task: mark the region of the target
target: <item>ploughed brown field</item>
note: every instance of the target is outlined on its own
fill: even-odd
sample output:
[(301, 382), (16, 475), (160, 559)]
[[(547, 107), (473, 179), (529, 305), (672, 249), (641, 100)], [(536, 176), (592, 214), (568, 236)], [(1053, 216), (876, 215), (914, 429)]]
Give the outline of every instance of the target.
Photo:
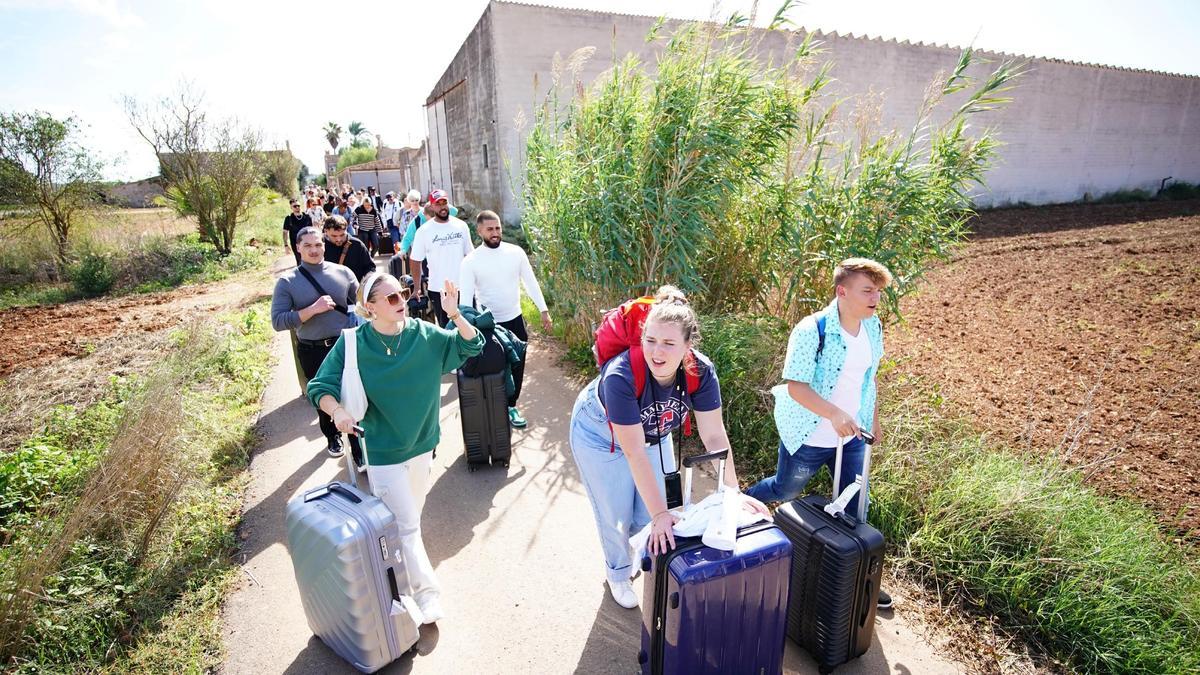
[(998, 210), (982, 214), (971, 223), (975, 233), (952, 261), (931, 271), (920, 292), (901, 303), (905, 322), (889, 330), (888, 352), (902, 361), (901, 367), (940, 387), (944, 397), (992, 435), (1016, 447), (1043, 453), (1059, 452), (1087, 472), (1089, 482), (1107, 493), (1132, 497), (1152, 508), (1166, 527), (1200, 541), (1200, 278), (1200, 201), (1116, 205), (1080, 205)]

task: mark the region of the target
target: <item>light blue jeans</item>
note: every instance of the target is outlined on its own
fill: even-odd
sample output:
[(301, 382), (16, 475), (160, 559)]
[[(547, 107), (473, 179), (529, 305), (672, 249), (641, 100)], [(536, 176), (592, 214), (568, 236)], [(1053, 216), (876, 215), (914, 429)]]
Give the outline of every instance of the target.
[[(619, 445), (614, 445), (606, 415), (596, 395), (597, 380), (593, 380), (578, 396), (572, 412), (570, 438), (572, 453), (591, 503), (607, 568), (607, 579), (612, 582), (628, 580), (633, 572), (632, 553), (627, 539), (649, 523), (651, 518), (646, 505), (638, 493), (624, 452)], [(674, 451), (670, 436), (662, 440), (661, 463), (658, 443), (649, 444), (644, 449), (657, 479), (658, 490), (665, 499), (664, 463), (668, 472), (675, 470)]]

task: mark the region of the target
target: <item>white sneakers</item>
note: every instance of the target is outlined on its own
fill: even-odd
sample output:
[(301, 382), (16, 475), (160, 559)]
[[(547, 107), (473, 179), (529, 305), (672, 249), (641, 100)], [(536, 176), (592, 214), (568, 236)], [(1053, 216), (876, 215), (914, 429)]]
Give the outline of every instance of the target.
[(632, 609), (638, 607), (639, 601), (631, 580), (624, 580), (616, 582), (609, 580), (608, 583), (611, 595), (616, 603), (625, 608)]

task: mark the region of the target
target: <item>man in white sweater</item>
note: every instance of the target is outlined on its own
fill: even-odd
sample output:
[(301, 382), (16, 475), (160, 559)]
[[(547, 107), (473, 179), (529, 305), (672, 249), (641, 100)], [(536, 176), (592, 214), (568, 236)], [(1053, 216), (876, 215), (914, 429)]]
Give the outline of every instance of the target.
[[(552, 329), (553, 323), (541, 290), (524, 249), (502, 241), (502, 224), (498, 214), (489, 210), (483, 210), (476, 216), (476, 230), (483, 243), (462, 261), (460, 273), (460, 304), (471, 304), (474, 299), (478, 306), (491, 312), (497, 324), (502, 325), (523, 341), (528, 341), (526, 325), (521, 312), (519, 285), (523, 284), (526, 292), (540, 312), (543, 326), (548, 334)], [(515, 391), (508, 401), (510, 422), (514, 428), (524, 428), (527, 424), (515, 405), (521, 391), (525, 362), (512, 366)]]

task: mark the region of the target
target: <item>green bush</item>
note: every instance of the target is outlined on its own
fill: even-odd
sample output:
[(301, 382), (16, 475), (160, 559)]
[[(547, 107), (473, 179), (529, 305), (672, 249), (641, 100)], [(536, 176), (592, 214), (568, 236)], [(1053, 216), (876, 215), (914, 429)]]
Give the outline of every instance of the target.
[(728, 316), (702, 316), (700, 351), (712, 360), (720, 381), (725, 424), (736, 459), (740, 477), (745, 482), (773, 472), (776, 465), (778, 438), (772, 413), (774, 400), (769, 388), (780, 382), (784, 350), (791, 326), (775, 317), (739, 318)]
[(1124, 190), (1118, 190), (1106, 193), (1095, 199), (1094, 202), (1104, 204), (1113, 204), (1149, 201), (1153, 199), (1153, 195), (1149, 191), (1141, 189), (1128, 189)]
[(78, 262), (70, 270), (70, 276), (74, 290), (84, 297), (94, 297), (105, 294), (112, 289), (117, 279), (117, 272), (109, 254), (95, 251), (88, 251), (83, 254)]
[(1181, 181), (1176, 181), (1167, 186), (1158, 193), (1158, 197), (1171, 200), (1200, 199), (1200, 184), (1192, 184)]

